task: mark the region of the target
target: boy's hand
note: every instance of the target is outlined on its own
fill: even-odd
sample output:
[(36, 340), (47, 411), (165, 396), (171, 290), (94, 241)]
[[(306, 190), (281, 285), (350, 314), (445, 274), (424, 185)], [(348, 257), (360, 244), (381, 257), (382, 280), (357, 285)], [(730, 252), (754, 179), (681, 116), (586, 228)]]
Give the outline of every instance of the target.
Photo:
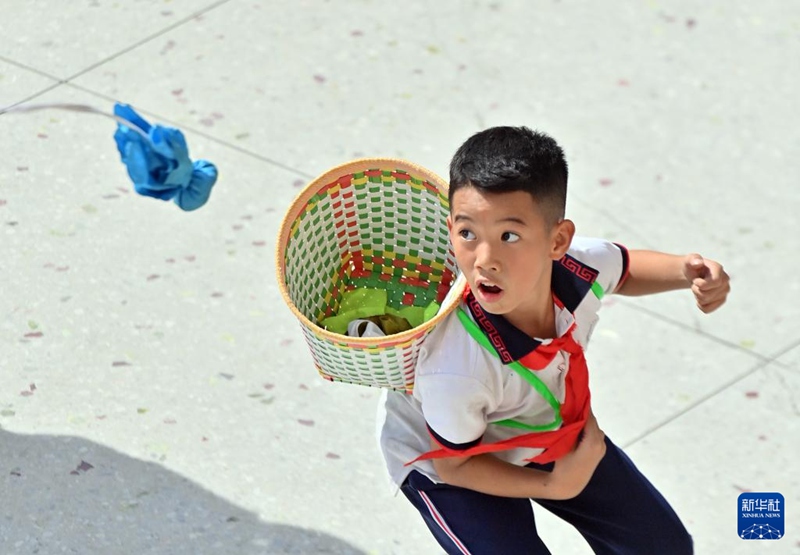
[(704, 259), (700, 254), (691, 254), (685, 257), (683, 272), (685, 277), (691, 284), (692, 291), (696, 299), (698, 308), (705, 313), (713, 312), (725, 302), (730, 289), (730, 278), (719, 263), (709, 259)]
[(605, 454), (606, 449), (604, 432), (600, 429), (595, 416), (591, 413), (574, 450), (557, 461), (552, 472), (553, 482), (558, 489), (559, 493), (556, 499), (570, 499), (580, 494), (589, 482), (595, 470)]

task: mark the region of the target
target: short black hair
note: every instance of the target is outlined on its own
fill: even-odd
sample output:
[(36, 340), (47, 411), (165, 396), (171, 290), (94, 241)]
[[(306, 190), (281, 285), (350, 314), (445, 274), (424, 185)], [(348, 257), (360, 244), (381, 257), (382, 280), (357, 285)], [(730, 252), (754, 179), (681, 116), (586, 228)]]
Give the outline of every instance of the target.
[(451, 160), (450, 169), (449, 199), (452, 207), (453, 194), (459, 189), (470, 186), (492, 193), (527, 191), (541, 208), (548, 224), (553, 225), (564, 217), (567, 190), (568, 168), (562, 148), (549, 135), (523, 127), (502, 126), (490, 128), (475, 134), (462, 144)]

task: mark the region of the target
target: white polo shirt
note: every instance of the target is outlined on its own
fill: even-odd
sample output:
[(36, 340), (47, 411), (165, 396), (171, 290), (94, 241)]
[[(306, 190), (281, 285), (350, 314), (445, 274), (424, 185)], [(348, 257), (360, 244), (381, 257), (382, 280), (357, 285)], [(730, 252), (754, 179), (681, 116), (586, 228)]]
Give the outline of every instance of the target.
[[(507, 419), (514, 419), (530, 425), (547, 424), (553, 420), (553, 411), (545, 399), (494, 354), (479, 345), (468, 333), (454, 311), (433, 330), (422, 346), (415, 371), (414, 395), (385, 390), (379, 403), (377, 424), (378, 439), (392, 483), (398, 488), (413, 468), (436, 482), (442, 482), (429, 459), (405, 467), (406, 463), (431, 450), (431, 433), (435, 434), (438, 441), (452, 449), (465, 449), (477, 444), (498, 442), (523, 433), (516, 429), (492, 424)], [(574, 339), (585, 349), (597, 321), (601, 294), (614, 292), (626, 277), (628, 256), (625, 248), (605, 240), (575, 237), (566, 256), (554, 264), (552, 290), (563, 306), (554, 303), (557, 333), (560, 338), (575, 322)], [(535, 373), (544, 382), (559, 402), (563, 402), (565, 378), (569, 370), (569, 354), (562, 351), (543, 369)], [(503, 340), (510, 343), (540, 342), (546, 344), (550, 340), (533, 340), (507, 322), (502, 316), (491, 315), (503, 334)], [(539, 453), (540, 449), (517, 448), (494, 453), (501, 459), (522, 466)], [(468, 307), (462, 301), (461, 308), (470, 315)]]

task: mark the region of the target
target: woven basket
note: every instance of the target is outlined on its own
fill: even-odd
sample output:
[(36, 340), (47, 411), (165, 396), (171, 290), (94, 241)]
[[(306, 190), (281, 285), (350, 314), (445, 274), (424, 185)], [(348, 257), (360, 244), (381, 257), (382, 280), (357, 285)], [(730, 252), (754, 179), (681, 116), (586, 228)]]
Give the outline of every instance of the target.
[[(331, 169), (314, 180), (302, 191), (289, 208), (281, 225), (277, 247), (277, 275), (283, 298), (298, 319), (319, 373), (328, 380), (400, 390), (411, 392), (414, 384), (414, 371), (420, 347), (431, 330), (459, 304), (464, 281), (455, 279), (458, 270), (449, 240), (446, 222), (448, 207), (446, 183), (430, 171), (402, 160), (374, 158), (357, 160)], [(319, 321), (336, 314), (344, 292), (355, 288), (380, 288), (388, 291), (388, 305), (398, 310), (406, 306), (427, 306), (434, 300), (442, 306), (436, 316), (418, 327), (386, 337), (360, 338), (337, 334), (320, 327)]]

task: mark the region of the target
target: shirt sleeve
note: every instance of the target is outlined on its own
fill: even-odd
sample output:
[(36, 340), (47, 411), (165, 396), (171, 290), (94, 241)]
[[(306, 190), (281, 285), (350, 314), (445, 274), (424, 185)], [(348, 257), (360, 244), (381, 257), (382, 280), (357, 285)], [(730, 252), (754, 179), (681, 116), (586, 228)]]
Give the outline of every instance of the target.
[(627, 278), (629, 270), (629, 258), (628, 251), (625, 246), (602, 239), (581, 237), (574, 237), (569, 250), (570, 254), (582, 262), (595, 269), (598, 273), (596, 280), (606, 295), (618, 291)]
[(416, 367), (415, 376), (414, 396), (421, 404), (422, 411), (430, 434), (439, 444), (450, 449), (463, 450), (480, 443), (487, 426), (487, 416), (496, 404), (490, 387), (482, 376), (476, 360), (475, 345), (454, 313), (432, 332), (423, 345)]
[(472, 378), (442, 374), (427, 377), (420, 386), (423, 392), (422, 409), (430, 435), (442, 446), (455, 450), (463, 450), (479, 444), (487, 427), (486, 410), (489, 403), (487, 391)]
[(630, 261), (628, 249), (624, 246), (618, 243), (613, 243), (620, 251), (622, 258), (622, 268), (621, 275), (618, 281), (613, 290), (613, 292), (617, 292), (623, 285), (627, 279), (629, 275), (629, 265)]

